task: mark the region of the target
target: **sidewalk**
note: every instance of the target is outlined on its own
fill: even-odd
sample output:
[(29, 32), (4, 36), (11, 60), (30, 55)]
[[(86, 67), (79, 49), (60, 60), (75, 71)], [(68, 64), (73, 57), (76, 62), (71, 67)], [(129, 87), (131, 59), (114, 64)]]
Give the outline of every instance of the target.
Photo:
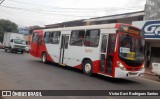
[(151, 72), (151, 68), (147, 67), (148, 68), (145, 68), (144, 78), (156, 81), (160, 82), (160, 80), (158, 76), (155, 76), (155, 74)]

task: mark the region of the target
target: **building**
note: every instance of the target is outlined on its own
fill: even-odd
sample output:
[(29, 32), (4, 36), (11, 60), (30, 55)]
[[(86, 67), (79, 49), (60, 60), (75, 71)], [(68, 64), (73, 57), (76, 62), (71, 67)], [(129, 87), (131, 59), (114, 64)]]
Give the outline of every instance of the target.
[(144, 11), (137, 11), (139, 12), (135, 12), (120, 14), (112, 15), (108, 16), (98, 17), (87, 19), (77, 20), (65, 22), (53, 24), (45, 25), (45, 28), (53, 28), (62, 27), (66, 27), (81, 26), (87, 25), (102, 24), (117, 23), (124, 23), (131, 24), (133, 20), (134, 21), (139, 21), (143, 20), (144, 15)]
[(25, 27), (26, 28), (19, 28), (19, 33), (26, 35), (30, 34), (29, 33), (29, 28)]
[(134, 25), (140, 28), (140, 30), (141, 28), (144, 35), (146, 45), (145, 48), (146, 64), (147, 67), (151, 67), (151, 66), (153, 62), (157, 62), (160, 63), (160, 0), (146, 0), (145, 10), (144, 21), (135, 21), (131, 24)]
[(65, 22), (53, 24), (45, 25), (45, 28), (52, 28), (63, 27), (67, 27), (80, 26), (84, 26), (86, 24), (82, 21), (85, 21), (82, 19), (80, 20), (76, 20)]
[(93, 18), (84, 20), (84, 21), (86, 24), (86, 25), (101, 24), (116, 23), (124, 23), (131, 24), (133, 20), (134, 21), (138, 21), (143, 20), (144, 15), (144, 11), (140, 11), (136, 12), (133, 12), (129, 13), (119, 14), (107, 16)]
[(146, 62), (146, 66), (149, 67), (150, 67), (153, 62), (159, 62), (160, 64), (160, 20), (148, 20), (144, 21), (137, 21), (133, 22), (132, 26), (133, 25), (139, 27), (141, 30), (142, 28), (142, 31), (144, 35), (146, 45), (145, 48), (145, 55), (147, 60)]
[(145, 11), (144, 21), (145, 20), (152, 20), (159, 19), (160, 17), (160, 0), (146, 0)]

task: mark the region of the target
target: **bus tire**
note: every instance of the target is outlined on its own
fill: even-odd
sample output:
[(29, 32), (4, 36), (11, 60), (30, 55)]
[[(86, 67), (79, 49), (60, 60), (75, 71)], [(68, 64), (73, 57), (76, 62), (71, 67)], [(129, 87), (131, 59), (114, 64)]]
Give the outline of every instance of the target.
[(46, 52), (43, 52), (41, 58), (42, 62), (46, 64), (48, 63), (47, 59), (47, 55)]
[(89, 76), (91, 76), (93, 72), (93, 65), (91, 61), (90, 60), (86, 60), (82, 63), (83, 67), (83, 73)]

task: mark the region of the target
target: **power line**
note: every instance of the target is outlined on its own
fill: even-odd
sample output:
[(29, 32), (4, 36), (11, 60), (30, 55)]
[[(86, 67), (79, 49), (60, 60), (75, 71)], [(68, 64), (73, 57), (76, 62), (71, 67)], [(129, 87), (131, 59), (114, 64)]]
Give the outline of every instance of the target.
[(23, 8), (16, 7), (6, 6), (0, 6), (0, 7), (9, 8), (7, 9), (12, 9), (13, 11), (13, 9), (21, 11), (20, 10), (22, 11), (33, 12), (41, 14), (51, 15), (49, 14), (55, 15), (66, 16), (79, 17), (94, 17), (92, 16), (85, 16), (75, 15), (71, 14), (73, 15), (67, 14), (59, 14), (51, 12), (49, 12), (41, 10), (36, 10)]
[(5, 1), (6, 0), (1, 0), (0, 5)]
[[(62, 15), (70, 16), (79, 17), (95, 17), (93, 15), (91, 16), (85, 16), (87, 15), (83, 16), (77, 15), (73, 15), (74, 12), (74, 14), (78, 14), (76, 13), (80, 14), (79, 12), (75, 11), (72, 12), (72, 14), (68, 14), (69, 13), (65, 12), (62, 14), (62, 12), (58, 11), (56, 11), (52, 10), (54, 11), (45, 10), (41, 10), (31, 9), (18, 7), (8, 6), (3, 6), (1, 5), (0, 7), (8, 8), (14, 10), (12, 9), (19, 10), (27, 11), (31, 12), (35, 12), (47, 14)], [(136, 8), (134, 8), (130, 9), (132, 8), (127, 8), (122, 10), (132, 10)], [(112, 9), (108, 9), (108, 12), (113, 12), (113, 10)], [(82, 14), (85, 14), (83, 13), (85, 12), (81, 13)], [(66, 13), (67, 13), (67, 14), (63, 14)], [(116, 11), (118, 11), (117, 9)], [(119, 10), (120, 10), (120, 9), (119, 8)], [(92, 13), (93, 13), (93, 12), (92, 11)], [(94, 13), (95, 15), (95, 12)], [(59, 14), (59, 13), (60, 13), (61, 14)]]
[(30, 3), (23, 2), (12, 0), (8, 0), (10, 1), (23, 4), (30, 5), (38, 6), (43, 7), (47, 7), (56, 9), (61, 10), (66, 10), (64, 11), (69, 10), (70, 10), (74, 11), (72, 10), (76, 11), (74, 10), (79, 11), (108, 11), (108, 9), (114, 11), (112, 10), (117, 10), (130, 9), (135, 9), (139, 7), (142, 7), (140, 6), (133, 6), (129, 8), (124, 8), (126, 7), (120, 8), (121, 7), (112, 8), (114, 7), (110, 8), (67, 8), (59, 7), (55, 7), (51, 6), (41, 5)]
[(68, 9), (73, 10), (97, 10), (97, 8), (69, 8), (57, 7), (49, 6), (41, 5), (30, 3), (23, 2), (12, 0), (8, 0), (10, 1), (19, 3), (24, 4), (38, 6), (43, 7), (47, 7), (59, 9), (68, 10)]

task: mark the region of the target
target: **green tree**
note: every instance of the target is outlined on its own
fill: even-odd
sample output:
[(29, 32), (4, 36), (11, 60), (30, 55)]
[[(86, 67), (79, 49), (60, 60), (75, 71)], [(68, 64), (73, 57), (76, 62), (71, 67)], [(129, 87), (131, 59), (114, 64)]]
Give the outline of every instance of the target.
[(3, 40), (3, 36), (5, 32), (18, 32), (18, 25), (16, 23), (12, 22), (9, 20), (0, 19), (0, 42), (4, 41)]

